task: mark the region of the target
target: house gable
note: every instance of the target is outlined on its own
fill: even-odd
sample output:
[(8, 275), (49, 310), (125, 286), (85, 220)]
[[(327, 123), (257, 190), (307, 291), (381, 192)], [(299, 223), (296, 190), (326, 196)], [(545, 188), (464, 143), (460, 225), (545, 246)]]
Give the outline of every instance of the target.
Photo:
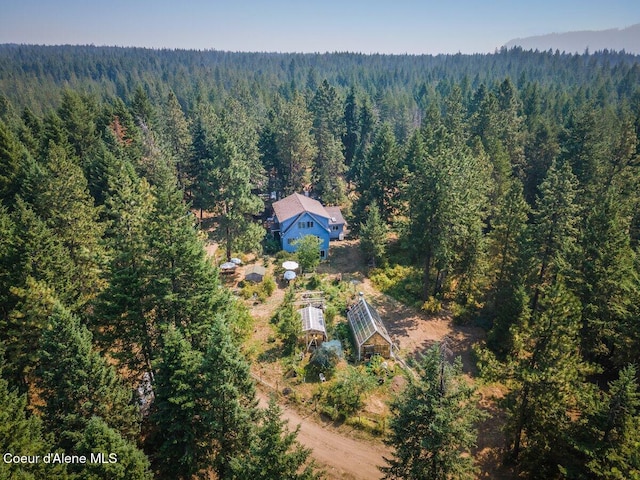
[(325, 207), (318, 201), (299, 194), (295, 193), (273, 204), (274, 214), (274, 222), (271, 231), (279, 234), (282, 249), (293, 253), (296, 249), (294, 241), (307, 235), (316, 235), (321, 241), (321, 257), (327, 257), (329, 250), (329, 239), (342, 239), (345, 222), (339, 207)]
[(329, 231), (326, 223), (326, 219), (319, 218), (307, 212), (306, 212), (291, 220), (285, 228), (281, 232), (281, 241), (283, 250), (290, 252), (296, 251), (295, 241), (307, 235), (313, 235), (317, 237), (321, 240), (320, 250), (324, 252), (325, 257), (328, 253), (329, 245)]

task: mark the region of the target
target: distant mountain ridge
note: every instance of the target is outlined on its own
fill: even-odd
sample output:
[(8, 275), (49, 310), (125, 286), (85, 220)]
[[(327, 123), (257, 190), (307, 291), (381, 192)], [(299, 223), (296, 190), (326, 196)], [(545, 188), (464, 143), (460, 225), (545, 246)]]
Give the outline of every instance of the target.
[(619, 51), (625, 50), (627, 53), (640, 54), (640, 23), (621, 29), (610, 29), (598, 31), (581, 31), (558, 33), (513, 39), (506, 43), (505, 47), (510, 48), (518, 46), (526, 50), (533, 50), (546, 51), (550, 49), (568, 53), (582, 53), (588, 48), (590, 52), (600, 51), (605, 49)]

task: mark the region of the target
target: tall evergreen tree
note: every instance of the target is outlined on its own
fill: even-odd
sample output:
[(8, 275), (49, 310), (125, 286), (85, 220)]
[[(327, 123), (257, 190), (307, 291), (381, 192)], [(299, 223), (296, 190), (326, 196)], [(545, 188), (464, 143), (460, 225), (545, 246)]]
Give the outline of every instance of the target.
[(202, 420), (210, 427), (214, 451), (211, 465), (219, 478), (228, 478), (232, 475), (234, 458), (248, 451), (251, 441), (251, 434), (257, 415), (254, 384), (250, 374), (249, 365), (231, 335), (227, 322), (233, 322), (233, 317), (224, 318), (219, 315), (213, 325), (203, 363), (204, 375), (204, 398), (209, 399), (207, 409), (202, 414)]
[(106, 360), (93, 350), (91, 333), (79, 321), (77, 317), (69, 313), (64, 307), (57, 305), (51, 315), (49, 327), (43, 334), (41, 346), (41, 361), (37, 372), (39, 379), (38, 386), (41, 398), (45, 403), (43, 410), (45, 423), (49, 431), (54, 432), (57, 445), (69, 452), (93, 416), (99, 417), (124, 437), (131, 440), (139, 433), (139, 420), (136, 406), (132, 404), (132, 391), (123, 384), (114, 369)]
[(154, 379), (154, 393), (155, 397), (151, 419), (154, 426), (155, 436), (149, 440), (155, 451), (155, 465), (162, 478), (190, 479), (197, 473), (206, 469), (212, 453), (211, 426), (204, 420), (205, 407), (202, 403), (211, 401), (204, 396), (204, 382), (202, 368), (202, 353), (194, 349), (179, 331), (171, 326), (162, 337), (162, 345), (156, 365)]
[(110, 221), (107, 233), (112, 254), (107, 271), (108, 286), (95, 301), (96, 311), (92, 317), (96, 339), (103, 349), (110, 350), (111, 355), (127, 366), (132, 373), (139, 376), (145, 371), (151, 371), (151, 362), (154, 355), (157, 333), (153, 320), (154, 299), (149, 296), (149, 274), (148, 267), (153, 261), (149, 256), (149, 240), (147, 233), (153, 203), (153, 199), (149, 185), (145, 180), (139, 180), (129, 163), (121, 163), (119, 167), (109, 179), (109, 189), (105, 206), (107, 215)]
[(640, 394), (638, 384), (637, 367), (630, 365), (620, 371), (618, 378), (610, 383), (607, 391), (593, 414), (586, 418), (586, 429), (585, 442), (580, 447), (581, 452), (586, 452), (586, 458), (581, 455), (577, 456), (583, 461), (577, 468), (586, 470), (583, 475), (606, 479), (630, 479), (640, 477), (640, 402)]
[(61, 105), (57, 112), (65, 131), (74, 156), (84, 168), (89, 161), (88, 157), (96, 148), (98, 141), (98, 134), (96, 126), (96, 113), (97, 107), (94, 102), (86, 96), (82, 96), (77, 92), (70, 90), (65, 90), (62, 95)]
[(264, 208), (262, 200), (252, 192), (251, 167), (246, 158), (241, 155), (236, 146), (225, 131), (220, 129), (216, 134), (212, 144), (213, 171), (208, 174), (213, 176), (214, 191), (213, 196), (214, 203), (213, 209), (218, 215), (219, 222), (218, 235), (225, 247), (227, 260), (230, 260), (233, 251), (251, 251), (258, 252), (261, 248), (260, 244), (264, 235), (264, 229), (253, 221), (252, 215), (258, 215)]
[(491, 261), (491, 280), (492, 290), (488, 292), (488, 302), (485, 308), (494, 321), (488, 339), (488, 344), (492, 350), (500, 355), (508, 353), (512, 347), (509, 331), (512, 324), (523, 314), (529, 299), (527, 292), (529, 273), (531, 267), (529, 231), (527, 225), (530, 209), (523, 197), (522, 184), (515, 177), (500, 206), (492, 226), (493, 228), (488, 237), (488, 257)]
[(291, 432), (286, 426), (287, 422), (281, 419), (281, 410), (275, 401), (271, 398), (268, 408), (260, 414), (260, 421), (247, 454), (235, 458), (233, 462), (234, 479), (275, 480), (285, 479), (292, 480), (311, 480), (321, 478), (313, 463), (308, 461), (312, 450), (305, 448), (296, 441), (299, 428)]
[(190, 186), (190, 180), (188, 177), (188, 161), (191, 156), (190, 151), (192, 140), (189, 130), (189, 125), (181, 106), (174, 92), (170, 91), (167, 97), (164, 108), (163, 125), (163, 139), (166, 143), (167, 153), (177, 173), (180, 188), (184, 190), (188, 190)]
[(77, 464), (69, 469), (76, 474), (76, 478), (83, 480), (95, 480), (107, 478), (115, 480), (150, 480), (154, 478), (150, 468), (150, 463), (144, 452), (137, 448), (134, 442), (126, 439), (118, 432), (112, 428), (102, 419), (98, 417), (93, 417), (88, 422), (73, 450), (75, 455), (83, 455), (89, 459), (98, 454), (104, 454), (104, 462), (89, 462), (85, 464)]
[(195, 218), (188, 210), (182, 199), (182, 193), (176, 186), (175, 176), (165, 167), (161, 173), (160, 182), (153, 191), (155, 199), (147, 228), (148, 262), (145, 267), (148, 277), (148, 294), (153, 301), (150, 312), (152, 321), (159, 327), (166, 325), (173, 325), (181, 329), (192, 343), (203, 348), (213, 313), (230, 308), (231, 303), (228, 298), (228, 293), (218, 288), (219, 283), (217, 273), (206, 256), (202, 238), (196, 229)]
[(399, 148), (390, 124), (383, 124), (378, 132), (363, 164), (361, 176), (356, 186), (360, 196), (355, 209), (357, 214), (364, 214), (365, 206), (375, 202), (379, 205), (381, 216), (386, 221), (390, 220), (398, 207), (398, 184), (401, 177)]
[(386, 262), (385, 254), (387, 241), (387, 226), (381, 217), (378, 206), (374, 203), (369, 206), (366, 220), (360, 229), (360, 247), (367, 260), (372, 260), (374, 266), (384, 266)]
[[(465, 295), (470, 294), (474, 276), (478, 274), (478, 268), (483, 249), (482, 231), (484, 223), (486, 203), (485, 187), (487, 180), (484, 175), (482, 164), (463, 147), (453, 147), (447, 144), (447, 134), (442, 132), (440, 143), (432, 146), (424, 159), (416, 161), (416, 171), (409, 177), (406, 196), (409, 207), (408, 229), (405, 235), (415, 257), (423, 267), (423, 299), (441, 292), (447, 273), (458, 274), (464, 282), (459, 292)], [(435, 282), (432, 278), (435, 268)]]
[(81, 169), (71, 160), (62, 147), (53, 144), (49, 148), (43, 178), (29, 180), (39, 183), (32, 202), (34, 210), (47, 226), (61, 241), (72, 261), (74, 268), (71, 272), (72, 280), (77, 291), (77, 299), (78, 307), (82, 306), (96, 295), (104, 285), (100, 276), (105, 254), (101, 240), (105, 227), (99, 223), (99, 211), (89, 193), (86, 179)]
[(5, 206), (9, 206), (13, 202), (13, 198), (19, 190), (19, 185), (17, 181), (21, 166), (22, 147), (17, 139), (4, 122), (0, 121), (0, 200)]
[[(49, 446), (42, 432), (42, 422), (38, 417), (28, 413), (26, 395), (21, 395), (15, 390), (10, 388), (10, 384), (0, 375), (0, 449), (4, 454), (8, 453), (19, 456), (26, 455), (32, 456), (41, 455), (48, 450)], [(13, 479), (42, 479), (51, 478), (52, 474), (62, 475), (64, 469), (60, 468), (55, 469), (41, 462), (27, 463), (1, 461), (0, 466), (0, 478)], [(0, 360), (3, 364), (4, 353), (0, 351)], [(0, 364), (0, 374), (2, 369)]]
[(345, 131), (342, 139), (345, 163), (347, 167), (350, 167), (353, 161), (355, 156), (359, 138), (359, 132), (358, 105), (355, 88), (352, 86), (350, 89), (345, 101), (344, 110), (344, 115)]
[(520, 468), (538, 478), (552, 478), (559, 474), (558, 468), (571, 458), (569, 454), (573, 426), (571, 412), (581, 411), (592, 398), (594, 391), (585, 381), (586, 375), (594, 372), (582, 359), (578, 342), (579, 324), (579, 312), (576, 300), (561, 283), (557, 283), (547, 289), (538, 307), (539, 313), (535, 316), (525, 313), (519, 323), (511, 329), (515, 347), (502, 368), (501, 378), (512, 389), (507, 397), (507, 435), (512, 459), (519, 462)]
[(540, 187), (540, 192), (533, 215), (532, 232), (532, 238), (534, 253), (536, 278), (532, 279), (534, 287), (531, 303), (532, 316), (537, 315), (538, 304), (545, 287), (554, 284), (560, 274), (566, 278), (575, 275), (571, 268), (571, 261), (575, 252), (578, 233), (578, 208), (575, 202), (578, 187), (576, 179), (567, 163), (558, 165), (554, 162), (551, 166), (544, 181)]
[(296, 94), (292, 100), (288, 102), (278, 98), (276, 103), (273, 129), (275, 148), (278, 156), (277, 161), (279, 175), (283, 181), (284, 194), (287, 195), (301, 191), (310, 183), (310, 170), (312, 166), (316, 150), (311, 134), (312, 120), (310, 113), (307, 108), (304, 99), (300, 94)]
[(390, 423), (391, 434), (386, 443), (394, 448), (393, 458), (385, 458), (388, 465), (380, 468), (385, 475), (385, 479), (438, 479), (442, 480), (475, 478), (476, 471), (468, 451), (475, 445), (477, 436), (474, 425), (482, 417), (475, 403), (474, 390), (468, 386), (462, 375), (462, 365), (459, 357), (451, 364), (442, 353), (447, 350), (445, 344), (430, 347), (421, 363), (420, 375), (419, 379), (412, 381), (404, 392), (390, 406), (395, 415)]
[(353, 160), (349, 167), (348, 176), (349, 180), (357, 184), (362, 181), (364, 173), (364, 165), (376, 131), (377, 117), (373, 107), (371, 101), (368, 97), (364, 97), (362, 104), (359, 111), (358, 120), (358, 142), (355, 149)]
[(335, 89), (325, 79), (316, 92), (311, 102), (310, 108), (313, 115), (313, 133), (316, 145), (316, 153), (313, 168), (313, 175), (314, 191), (326, 204), (339, 204), (345, 200), (345, 184), (343, 176), (346, 170), (345, 161), (341, 142), (345, 129), (341, 109), (341, 104)]

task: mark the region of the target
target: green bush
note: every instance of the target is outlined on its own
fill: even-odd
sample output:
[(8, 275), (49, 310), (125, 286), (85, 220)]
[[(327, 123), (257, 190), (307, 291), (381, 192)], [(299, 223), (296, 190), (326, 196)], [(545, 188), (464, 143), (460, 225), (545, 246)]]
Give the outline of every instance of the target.
[(421, 305), (421, 309), (427, 313), (431, 314), (435, 314), (439, 313), (442, 309), (442, 305), (441, 301), (431, 295), (428, 300), (424, 302), (422, 306)]
[(345, 419), (354, 414), (364, 406), (364, 394), (370, 390), (375, 386), (375, 380), (371, 377), (360, 370), (349, 366), (346, 370), (342, 370), (336, 379), (327, 389), (325, 393), (326, 400), (326, 404), (336, 409)]
[(263, 244), (263, 251), (268, 254), (275, 254), (281, 250), (281, 245), (270, 232), (264, 237)]
[(263, 285), (263, 289), (266, 294), (268, 297), (272, 295), (276, 288), (276, 284), (275, 280), (272, 276), (268, 275), (264, 279), (262, 283)]
[(373, 269), (370, 273), (369, 277), (374, 285), (381, 291), (406, 304), (418, 307), (421, 305), (422, 281), (422, 275), (421, 270), (411, 266), (395, 265), (384, 268)]
[(254, 284), (250, 282), (243, 281), (238, 284), (241, 289), (240, 293), (242, 297), (247, 300), (253, 298), (262, 302), (266, 301), (266, 299), (272, 295), (276, 287), (275, 280), (270, 276), (266, 276), (262, 282)]
[(338, 356), (333, 349), (317, 348), (311, 356), (306, 369), (307, 377), (315, 381), (319, 380), (319, 374), (322, 373), (328, 378), (332, 377), (339, 360)]
[(333, 330), (333, 335), (336, 339), (340, 340), (343, 350), (344, 357), (350, 361), (354, 361), (354, 351), (355, 351), (353, 338), (350, 327), (346, 321), (336, 324)]

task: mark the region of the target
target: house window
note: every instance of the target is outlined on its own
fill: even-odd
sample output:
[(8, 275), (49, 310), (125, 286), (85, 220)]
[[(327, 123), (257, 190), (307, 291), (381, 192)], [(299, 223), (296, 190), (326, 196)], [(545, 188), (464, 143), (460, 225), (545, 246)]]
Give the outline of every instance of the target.
[(324, 250), (320, 250), (320, 256), (323, 260), (326, 256), (326, 252)]
[(305, 221), (307, 222), (301, 221), (303, 222), (298, 222), (298, 228), (301, 229), (313, 228), (314, 226), (314, 222), (312, 221)]
[(288, 245), (292, 245), (296, 240), (295, 238), (288, 238), (287, 241)]
[(339, 230), (339, 226), (337, 225), (333, 225), (332, 228), (333, 231), (337, 231)]

